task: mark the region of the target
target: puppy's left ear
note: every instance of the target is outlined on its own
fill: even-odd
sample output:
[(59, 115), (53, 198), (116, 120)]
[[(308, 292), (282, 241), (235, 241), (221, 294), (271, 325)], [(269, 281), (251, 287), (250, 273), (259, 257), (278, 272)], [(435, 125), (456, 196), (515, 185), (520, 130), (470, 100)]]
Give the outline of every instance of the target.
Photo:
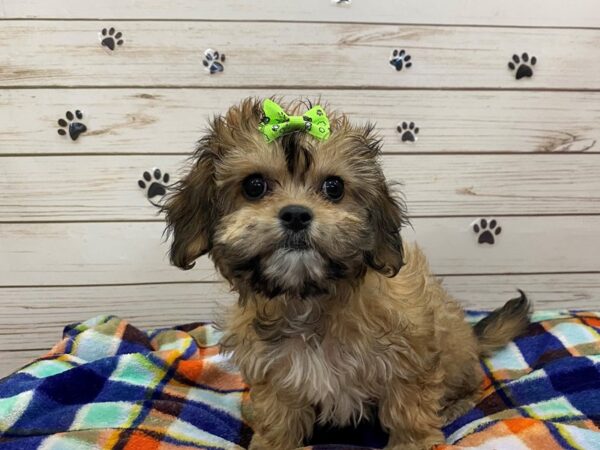
[(206, 145), (208, 138), (201, 141), (198, 150), (199, 156), (189, 174), (178, 183), (174, 191), (168, 198), (162, 209), (166, 213), (167, 231), (172, 237), (170, 256), (172, 264), (185, 270), (191, 269), (194, 265), (194, 260), (210, 251), (212, 246), (212, 230), (216, 217), (214, 201), (215, 192), (213, 156), (210, 150)]
[(372, 251), (366, 253), (365, 258), (367, 264), (374, 269), (388, 277), (394, 277), (399, 271), (404, 264), (403, 257), (403, 247), (400, 232), (401, 226), (407, 222), (403, 203), (399, 200), (393, 197), (387, 184), (383, 181), (379, 190), (376, 198), (369, 211), (373, 231), (375, 239), (374, 247)]

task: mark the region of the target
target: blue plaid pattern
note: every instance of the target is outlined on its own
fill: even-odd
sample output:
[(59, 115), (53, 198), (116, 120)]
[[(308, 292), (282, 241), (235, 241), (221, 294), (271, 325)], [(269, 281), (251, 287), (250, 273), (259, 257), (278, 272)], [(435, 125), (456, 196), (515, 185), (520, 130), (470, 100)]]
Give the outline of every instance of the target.
[[(247, 389), (236, 369), (218, 349), (219, 334), (211, 325), (197, 324), (144, 332), (115, 317), (100, 317), (65, 328), (65, 338), (46, 355), (0, 381), (0, 449), (43, 450), (100, 449), (137, 450), (240, 449), (247, 447), (252, 431), (243, 419), (248, 403)], [(600, 449), (600, 314), (591, 312), (544, 312), (535, 314), (527, 332), (482, 363), (485, 374), (484, 395), (475, 408), (444, 428), (448, 443), (438, 449)], [(388, 439), (376, 423), (368, 423), (351, 430), (318, 428), (313, 439), (314, 449), (382, 448)], [(476, 321), (482, 313), (469, 313), (469, 320)]]

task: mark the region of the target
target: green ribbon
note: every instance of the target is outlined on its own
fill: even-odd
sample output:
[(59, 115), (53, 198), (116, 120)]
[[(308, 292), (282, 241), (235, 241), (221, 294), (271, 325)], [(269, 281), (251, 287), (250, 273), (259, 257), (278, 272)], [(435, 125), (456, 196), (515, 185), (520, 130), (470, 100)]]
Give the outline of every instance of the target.
[(330, 123), (323, 108), (319, 105), (314, 106), (301, 116), (290, 116), (275, 102), (269, 99), (265, 99), (263, 103), (263, 110), (264, 114), (259, 125), (258, 129), (265, 137), (268, 143), (288, 133), (299, 131), (304, 131), (316, 138), (320, 140), (325, 140), (329, 138), (330, 134)]

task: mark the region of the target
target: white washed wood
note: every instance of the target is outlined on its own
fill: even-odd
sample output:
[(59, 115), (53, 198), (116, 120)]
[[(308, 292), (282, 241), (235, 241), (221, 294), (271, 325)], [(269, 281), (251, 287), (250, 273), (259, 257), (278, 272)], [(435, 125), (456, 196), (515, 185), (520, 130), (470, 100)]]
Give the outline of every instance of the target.
[(582, 274), (559, 274), (494, 275), (450, 276), (443, 278), (443, 284), (447, 290), (467, 308), (487, 310), (500, 306), (507, 300), (517, 295), (517, 288), (523, 290), (533, 303), (534, 310), (579, 309), (596, 310), (600, 309), (600, 274), (596, 273)]
[[(230, 292), (224, 283), (173, 283), (163, 284), (99, 286), (79, 286), (0, 288), (0, 329), (7, 331), (0, 341), (0, 350), (13, 349), (13, 343), (27, 342), (26, 348), (38, 348), (35, 339), (39, 334), (26, 333), (25, 328), (31, 326), (42, 334), (55, 331), (67, 323), (84, 320), (95, 315), (108, 314), (123, 317), (139, 327), (144, 328), (171, 326), (192, 321), (214, 321), (226, 305), (236, 300), (236, 294)], [(467, 308), (491, 309), (500, 305), (516, 294), (517, 287), (524, 290), (534, 303), (536, 309), (588, 309), (600, 307), (600, 277), (596, 274), (554, 274), (550, 275), (527, 274), (523, 275), (507, 275), (447, 276), (442, 281), (447, 290)], [(14, 340), (10, 336), (20, 334), (21, 338)], [(57, 339), (54, 333), (50, 338)]]
[[(600, 89), (600, 53), (596, 49), (600, 38), (600, 29), (528, 29), (461, 27), (401, 26), (348, 24), (279, 23), (227, 22), (120, 22), (117, 27), (124, 35), (125, 43), (110, 54), (99, 45), (98, 32), (107, 23), (92, 21), (6, 21), (0, 29), (0, 41), (12, 43), (0, 60), (0, 86), (200, 86), (259, 87), (270, 86), (371, 87), (496, 88), (527, 89), (531, 88)], [(507, 64), (513, 54), (525, 51), (538, 58), (534, 78), (516, 81)], [(208, 75), (201, 62), (204, 50), (210, 47), (227, 54), (226, 69), (222, 74)], [(387, 62), (394, 47), (405, 47), (412, 57), (413, 68), (398, 72)]]
[(224, 283), (185, 283), (179, 284), (112, 286), (9, 288), (0, 288), (0, 350), (15, 350), (21, 348), (48, 348), (59, 339), (63, 328), (66, 324), (85, 320), (98, 315), (116, 315), (126, 319), (136, 326), (143, 329), (169, 326), (198, 321), (213, 321), (224, 307), (235, 299)]
[(125, 318), (137, 327), (144, 329), (170, 326), (197, 321), (209, 321), (214, 319), (219, 312), (233, 298), (223, 283), (122, 286), (55, 287), (51, 288), (40, 287), (23, 289), (0, 288), (0, 364), (0, 378), (10, 373), (36, 358), (44, 354), (56, 343), (60, 341), (65, 324), (81, 321), (102, 314), (116, 315)]
[(545, 217), (508, 217), (498, 218), (498, 223), (503, 229), (494, 246), (475, 244), (475, 235), (471, 226), (477, 218), (426, 218), (413, 220), (414, 233), (408, 228), (402, 234), (409, 240), (418, 242), (428, 256), (432, 270), (438, 274), (477, 274), (486, 273), (497, 274), (508, 273), (600, 271), (600, 252), (598, 252), (597, 238), (600, 227), (600, 216), (565, 216)]
[(284, 7), (275, 7), (270, 0), (255, 0), (251, 2), (236, 0), (173, 0), (167, 3), (159, 0), (145, 0), (142, 8), (136, 0), (47, 0), (39, 1), (3, 0), (0, 18), (41, 18), (64, 19), (87, 18), (108, 20), (113, 19), (256, 20), (350, 22), (471, 24), (492, 25), (549, 26), (570, 26), (597, 27), (600, 22), (600, 10), (595, 0), (572, 0), (568, 2), (557, 0), (506, 0), (502, 2), (462, 0), (443, 2), (432, 0), (406, 0), (401, 2), (385, 0), (353, 1), (351, 6), (339, 6), (328, 0), (286, 1)]
[[(168, 247), (160, 242), (164, 224), (158, 222), (146, 223), (64, 223), (0, 224), (0, 286), (72, 285), (215, 280), (215, 276), (211, 262), (205, 257), (199, 259), (195, 269), (185, 272), (169, 266), (166, 254)], [(559, 216), (555, 217), (506, 217), (498, 219), (502, 232), (496, 245), (478, 245), (471, 226), (475, 218), (426, 218), (413, 220), (414, 231), (408, 227), (403, 233), (407, 240), (417, 240), (429, 257), (433, 271), (439, 274), (482, 274), (600, 271), (600, 254), (595, 243), (600, 229), (600, 216)]]
[[(222, 283), (158, 284), (157, 285), (6, 288), (0, 288), (0, 353), (0, 378), (43, 353), (60, 339), (62, 328), (68, 323), (84, 320), (99, 314), (113, 314), (124, 318), (140, 329), (164, 327), (196, 321), (213, 321), (228, 303), (235, 301), (235, 296)], [(444, 278), (444, 285), (466, 308), (493, 309), (516, 295), (516, 288), (522, 288), (533, 302), (535, 309), (582, 309), (597, 310), (600, 306), (600, 276), (596, 274), (572, 274), (534, 275), (453, 276)], [(33, 348), (42, 350), (15, 352), (25, 348)]]
[(169, 265), (167, 253), (168, 248), (163, 239), (164, 226), (161, 222), (118, 223), (5, 224), (0, 224), (0, 247), (2, 254), (0, 261), (0, 285), (63, 285), (184, 281), (201, 281), (216, 279), (210, 262), (205, 258), (199, 263), (200, 269), (184, 272)]
[(23, 348), (16, 351), (0, 351), (0, 378), (7, 376), (37, 358), (48, 352), (48, 348), (44, 347), (39, 349), (27, 349)]
[[(116, 315), (126, 319), (136, 326), (142, 328), (166, 327), (193, 321), (214, 321), (227, 305), (235, 301), (236, 297), (223, 283), (184, 283), (178, 284), (113, 286), (78, 286), (11, 288), (0, 288), (0, 329), (4, 330), (0, 343), (0, 350), (24, 348), (37, 348), (41, 345), (51, 345), (57, 338), (57, 333), (65, 324), (84, 320), (97, 315)], [(506, 300), (515, 296), (517, 287), (524, 290), (534, 303), (537, 309), (591, 309), (600, 307), (600, 277), (596, 274), (579, 274), (454, 276), (445, 278), (443, 282), (448, 291), (468, 308), (490, 309), (503, 304)], [(28, 329), (36, 329), (36, 334), (29, 333)], [(39, 337), (48, 336), (44, 341)]]
[[(121, 153), (188, 153), (206, 128), (209, 117), (220, 113), (247, 96), (267, 97), (276, 93), (290, 99), (322, 96), (333, 108), (345, 112), (354, 122), (374, 121), (384, 141), (384, 152), (600, 152), (600, 93), (585, 92), (439, 91), (348, 91), (342, 90), (154, 89), (79, 89), (65, 90), (43, 89), (0, 90), (0, 154)], [(84, 122), (90, 129), (76, 142), (57, 134), (57, 121), (66, 111), (80, 108), (84, 113)], [(403, 121), (414, 121), (420, 129), (418, 142), (403, 142), (395, 127)]]
[[(412, 216), (426, 216), (546, 214), (600, 213), (600, 155), (388, 155), (381, 159), (388, 179), (403, 182), (402, 190)], [(137, 183), (145, 170), (151, 171), (155, 167), (169, 173), (173, 181), (184, 171), (185, 158), (177, 155), (114, 155), (108, 156), (5, 157), (1, 159), (0, 174), (0, 221), (157, 220), (157, 211), (146, 199), (144, 192)]]

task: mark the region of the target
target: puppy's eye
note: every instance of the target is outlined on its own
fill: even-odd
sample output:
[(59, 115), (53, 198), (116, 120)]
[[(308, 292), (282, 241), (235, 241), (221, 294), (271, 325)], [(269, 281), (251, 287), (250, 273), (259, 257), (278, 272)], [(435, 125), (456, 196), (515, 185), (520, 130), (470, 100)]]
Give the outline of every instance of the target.
[(334, 202), (340, 201), (344, 194), (344, 184), (342, 179), (335, 176), (330, 177), (326, 178), (322, 186), (322, 191), (325, 197), (330, 200)]
[(267, 183), (263, 176), (259, 174), (252, 174), (245, 178), (242, 183), (242, 189), (244, 194), (247, 199), (252, 200), (257, 200), (263, 197), (267, 191)]

